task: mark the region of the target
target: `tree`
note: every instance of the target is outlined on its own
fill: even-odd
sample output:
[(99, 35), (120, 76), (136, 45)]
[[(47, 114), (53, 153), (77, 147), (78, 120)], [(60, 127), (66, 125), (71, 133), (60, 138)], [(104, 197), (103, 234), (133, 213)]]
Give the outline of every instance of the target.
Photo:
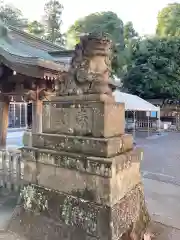
[(123, 34), (123, 22), (115, 13), (111, 12), (107, 12), (93, 13), (83, 18), (78, 20), (71, 26), (67, 32), (67, 45), (69, 48), (73, 48), (75, 44), (79, 42), (80, 36), (84, 34), (93, 33), (106, 34), (113, 41), (114, 45), (114, 57), (112, 62), (113, 74), (119, 77), (120, 75), (123, 62), (124, 39)]
[(157, 25), (156, 32), (158, 36), (180, 36), (180, 4), (178, 3), (172, 3), (174, 4), (169, 4), (159, 12), (157, 19), (158, 21)]
[(124, 39), (126, 42), (136, 37), (138, 37), (138, 34), (135, 30), (133, 26), (133, 23), (131, 22), (127, 22), (124, 26)]
[(44, 8), (45, 14), (44, 19), (46, 28), (45, 29), (45, 34), (44, 38), (47, 40), (51, 41), (52, 43), (56, 43), (63, 44), (64, 42), (64, 37), (61, 31), (62, 20), (61, 19), (62, 15), (63, 7), (59, 1), (57, 0), (51, 0), (46, 3)]
[(37, 21), (32, 21), (34, 22), (30, 22), (28, 26), (28, 32), (39, 37), (42, 37), (43, 36), (45, 32), (45, 28), (44, 25)]
[(71, 45), (76, 43), (79, 42), (79, 39), (82, 34), (92, 33), (96, 32), (97, 33), (104, 33), (108, 34), (111, 40), (118, 46), (122, 49), (123, 47), (124, 49), (123, 29), (123, 22), (115, 13), (111, 12), (101, 12), (99, 13), (94, 13), (87, 16), (83, 18), (78, 20), (71, 26), (67, 32), (67, 42), (70, 38), (71, 44)]
[(23, 28), (27, 26), (28, 22), (27, 19), (24, 19), (23, 16), (22, 12), (18, 9), (16, 8), (12, 5), (6, 4), (7, 5), (1, 4), (0, 7), (0, 18), (5, 24), (14, 26), (19, 28)]
[(129, 46), (129, 51), (131, 62), (127, 66), (126, 71), (124, 75), (123, 80), (124, 87), (128, 89), (132, 94), (135, 94), (147, 99), (148, 98), (179, 98), (180, 94), (180, 58), (177, 54), (180, 50), (180, 38), (176, 37), (166, 38), (160, 38), (157, 37), (153, 38), (144, 40), (138, 39), (132, 42)]

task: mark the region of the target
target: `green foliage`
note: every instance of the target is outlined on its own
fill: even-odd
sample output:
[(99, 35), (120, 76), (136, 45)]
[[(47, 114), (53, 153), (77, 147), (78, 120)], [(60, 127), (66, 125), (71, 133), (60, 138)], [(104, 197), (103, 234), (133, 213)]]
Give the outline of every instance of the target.
[[(91, 33), (103, 33), (107, 34), (114, 44), (114, 54), (113, 63), (112, 61), (113, 74), (114, 74), (120, 77), (122, 72), (122, 68), (125, 62), (125, 54), (124, 50), (125, 44), (125, 40), (132, 38), (138, 34), (135, 31), (131, 22), (128, 22), (125, 26), (125, 36), (124, 33), (124, 26), (123, 22), (115, 13), (111, 12), (101, 12), (99, 13), (94, 13), (89, 15), (84, 18), (78, 20), (71, 26), (67, 32), (67, 44), (68, 48), (72, 49), (79, 41), (81, 35)], [(126, 39), (123, 38), (125, 37)]]
[(78, 42), (80, 37), (82, 34), (93, 33), (104, 33), (108, 34), (111, 40), (116, 44), (117, 44), (123, 48), (124, 47), (123, 32), (123, 24), (122, 20), (118, 18), (118, 17), (115, 13), (111, 12), (102, 12), (98, 13), (94, 13), (89, 15), (82, 19), (77, 20), (69, 29), (67, 33), (67, 37), (71, 36), (71, 38), (74, 38), (74, 43)]
[(45, 32), (44, 39), (45, 39), (52, 42), (53, 43), (64, 44), (64, 37), (61, 31), (62, 20), (61, 20), (63, 8), (62, 4), (57, 0), (51, 0), (46, 3), (44, 8), (45, 14), (44, 18)]
[(128, 47), (129, 49), (129, 57), (130, 61), (127, 65), (126, 71), (123, 78), (124, 87), (128, 89), (132, 93), (141, 96), (145, 98), (179, 98), (180, 94), (180, 58), (177, 53), (180, 51), (180, 38), (176, 37), (166, 38), (161, 38), (155, 37), (151, 39), (147, 39), (143, 40), (139, 39), (130, 43)]
[[(158, 17), (158, 22), (156, 30), (157, 36), (152, 38), (140, 39), (141, 38), (129, 40), (127, 44), (126, 38), (131, 39), (131, 35), (126, 34), (126, 28), (131, 28), (131, 24), (127, 27), (126, 25), (124, 28), (124, 36), (126, 43), (126, 63), (123, 69), (123, 80), (124, 88), (130, 92), (145, 98), (179, 98), (180, 94), (180, 58), (178, 54), (180, 50), (180, 4), (175, 3), (173, 4), (169, 4), (163, 9), (159, 12)], [(128, 31), (129, 33), (132, 31)]]
[(37, 21), (33, 21), (29, 23), (28, 28), (28, 32), (39, 37), (42, 37), (43, 36), (45, 32), (45, 28), (44, 25)]
[(0, 7), (0, 17), (1, 21), (8, 25), (11, 25), (19, 28), (23, 28), (27, 27), (28, 23), (27, 19), (24, 19), (23, 16), (22, 12), (18, 9), (12, 5), (8, 4), (4, 5), (5, 4), (1, 4)]
[(133, 26), (133, 23), (131, 22), (127, 22), (124, 26), (124, 38), (125, 42), (126, 42), (134, 38), (134, 37), (138, 37), (138, 34), (135, 30)]
[(32, 34), (45, 39), (54, 43), (60, 44), (64, 44), (64, 36), (61, 32), (61, 27), (62, 21), (61, 19), (63, 7), (58, 0), (49, 0), (45, 5), (44, 9), (45, 15), (43, 21), (43, 23), (37, 21), (33, 21), (29, 23), (28, 20), (23, 18), (23, 15), (21, 11), (13, 6), (13, 5), (4, 4), (0, 4), (0, 19), (5, 23), (8, 25), (11, 25), (25, 30)]
[(174, 4), (169, 4), (159, 12), (157, 20), (158, 20), (157, 29), (156, 27), (156, 32), (158, 36), (180, 36), (180, 4), (178, 3), (172, 3)]

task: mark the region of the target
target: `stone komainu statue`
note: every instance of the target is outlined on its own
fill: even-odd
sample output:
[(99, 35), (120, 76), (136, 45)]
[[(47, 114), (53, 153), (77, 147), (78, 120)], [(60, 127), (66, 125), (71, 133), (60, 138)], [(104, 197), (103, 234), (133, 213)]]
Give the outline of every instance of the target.
[(80, 43), (76, 45), (74, 53), (68, 73), (64, 74), (64, 76), (61, 76), (58, 82), (57, 91), (57, 95), (66, 95), (89, 94), (106, 94), (111, 95), (113, 90), (116, 88), (113, 82), (110, 77), (111, 71), (112, 47), (112, 42), (108, 38), (100, 36), (96, 36), (91, 34), (90, 35), (81, 37)]

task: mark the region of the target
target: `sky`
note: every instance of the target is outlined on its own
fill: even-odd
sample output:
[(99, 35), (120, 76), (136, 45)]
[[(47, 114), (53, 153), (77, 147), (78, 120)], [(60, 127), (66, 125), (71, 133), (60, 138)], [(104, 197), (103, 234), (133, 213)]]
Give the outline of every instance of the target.
[[(70, 25), (72, 25), (76, 19), (83, 17), (89, 14), (94, 12), (107, 11), (112, 11), (116, 13), (124, 21), (122, 22), (132, 21), (136, 30), (142, 35), (149, 34), (154, 34), (157, 20), (157, 15), (159, 11), (169, 3), (180, 2), (180, 0), (119, 0), (92, 0), (88, 1), (84, 0), (60, 0), (64, 7), (63, 15), (62, 17), (63, 23), (62, 30), (66, 31)], [(5, 3), (11, 3), (22, 11), (25, 17), (29, 18), (31, 20), (40, 20), (43, 13), (43, 9), (44, 5), (47, 0), (4, 0)]]

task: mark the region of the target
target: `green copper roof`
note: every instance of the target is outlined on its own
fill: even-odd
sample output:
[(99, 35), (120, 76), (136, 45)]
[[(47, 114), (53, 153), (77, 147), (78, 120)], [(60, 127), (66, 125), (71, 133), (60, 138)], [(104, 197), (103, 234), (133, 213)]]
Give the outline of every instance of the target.
[[(16, 39), (8, 39), (8, 42), (6, 38), (2, 37), (0, 37), (0, 47), (2, 50), (2, 51), (6, 52), (15, 56), (26, 58), (37, 58), (47, 60), (54, 61), (54, 58), (46, 52), (29, 46), (27, 44), (16, 41)], [(0, 53), (1, 55), (1, 50)]]
[[(24, 40), (23, 42), (18, 40), (18, 39), (12, 37), (9, 33), (9, 31), (7, 27), (1, 22), (0, 23), (0, 52), (1, 62), (3, 58), (7, 61), (21, 64), (34, 65), (38, 65), (42, 66), (43, 64), (42, 63), (53, 63), (53, 67), (52, 69), (55, 70), (56, 66), (54, 65), (57, 65), (57, 71), (58, 69), (58, 64), (56, 63), (56, 59), (47, 52), (39, 49), (35, 47), (29, 46)], [(52, 64), (49, 64), (48, 68), (51, 69), (51, 65)]]

